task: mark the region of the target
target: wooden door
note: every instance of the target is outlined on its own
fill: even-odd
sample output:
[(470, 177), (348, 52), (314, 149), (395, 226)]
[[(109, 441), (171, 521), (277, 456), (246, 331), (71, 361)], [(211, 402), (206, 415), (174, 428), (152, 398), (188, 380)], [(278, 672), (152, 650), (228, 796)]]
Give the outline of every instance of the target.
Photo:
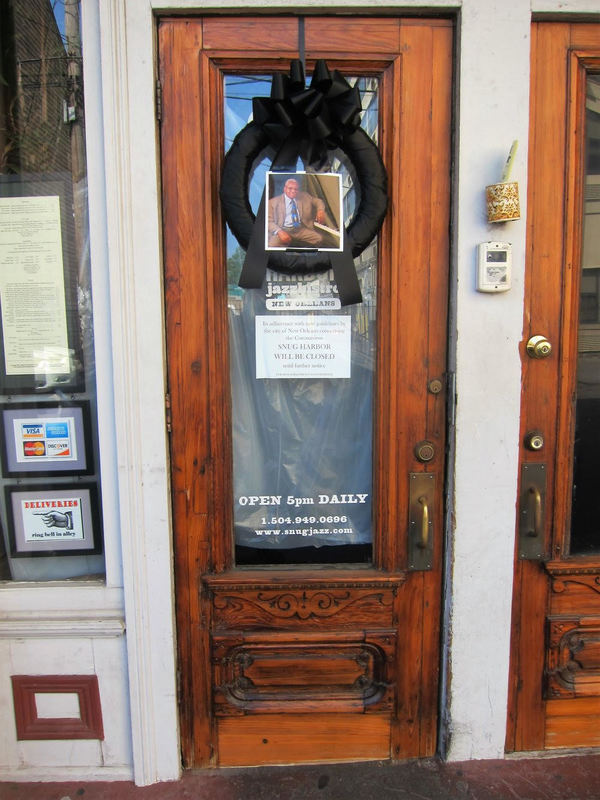
[[(448, 258), (452, 28), (448, 20), (284, 17), (168, 18), (159, 21), (165, 276), (180, 687), (181, 727), (185, 765), (237, 765), (424, 756), (436, 750), (442, 560)], [(225, 226), (218, 198), (223, 155), (233, 133), (249, 120), (249, 95), (269, 92), (273, 71), (286, 72), (304, 40), (308, 76), (319, 57), (362, 88), (363, 124), (377, 141), (389, 175), (389, 210), (380, 236), (357, 262), (364, 303), (332, 312), (352, 321), (352, 373), (369, 370), (364, 390), (372, 398), (370, 411), (353, 422), (345, 414), (344, 379), (258, 380), (253, 350), (239, 347), (239, 334), (257, 336), (252, 304), (270, 319), (265, 297), (286, 296), (291, 278), (270, 273), (266, 287), (241, 291), (233, 274), (241, 255)], [(267, 468), (299, 481), (294, 492), (271, 488), (241, 493), (239, 484), (255, 480)], [(372, 491), (345, 485), (330, 493), (339, 473), (366, 460)], [(280, 453), (271, 441), (292, 419), (297, 426)], [(367, 531), (358, 536), (355, 507), (368, 501)], [(251, 416), (241, 404), (258, 391), (264, 404)], [(309, 539), (318, 524), (322, 534), (339, 537), (316, 548)], [(308, 538), (285, 550), (279, 539), (304, 531)], [(354, 440), (365, 442), (348, 457), (339, 457)], [(252, 506), (250, 537), (240, 518)], [(328, 414), (315, 439), (316, 420), (326, 406)], [(297, 454), (309, 438), (317, 454)], [(314, 473), (313, 493), (299, 487)], [(247, 376), (240, 390), (238, 371)]]
[[(600, 202), (600, 25), (542, 22), (533, 25), (530, 163), (528, 207), (528, 245), (523, 353), (522, 457), (515, 581), (511, 695), (507, 746), (510, 751), (600, 745), (600, 522), (597, 481), (600, 453), (599, 379), (600, 327), (598, 280), (600, 265)], [(527, 353), (527, 341), (537, 336), (538, 352)]]

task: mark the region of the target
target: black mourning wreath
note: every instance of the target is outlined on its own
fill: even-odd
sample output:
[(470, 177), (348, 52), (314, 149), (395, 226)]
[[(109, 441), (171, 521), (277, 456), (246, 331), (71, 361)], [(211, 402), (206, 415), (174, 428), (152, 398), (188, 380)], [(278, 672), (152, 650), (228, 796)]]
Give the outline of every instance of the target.
[[(380, 229), (387, 210), (387, 175), (378, 149), (360, 125), (361, 104), (358, 88), (351, 86), (336, 69), (331, 73), (323, 60), (316, 62), (310, 87), (305, 86), (303, 66), (300, 61), (292, 62), (289, 75), (273, 75), (270, 98), (253, 97), (253, 120), (238, 134), (225, 158), (222, 175), (220, 197), (226, 220), (239, 243), (247, 251), (239, 285), (245, 288), (262, 287), (266, 267), (284, 273), (314, 273), (333, 268), (342, 306), (362, 301), (360, 290), (352, 259), (360, 255)], [(339, 149), (347, 156), (355, 172), (360, 191), (359, 205), (351, 222), (345, 230), (343, 253), (293, 249), (282, 252), (265, 251), (265, 194), (255, 218), (248, 199), (248, 185), (254, 162), (268, 147), (275, 150), (271, 171), (294, 171), (299, 157), (309, 170), (316, 171), (327, 161), (328, 151)]]

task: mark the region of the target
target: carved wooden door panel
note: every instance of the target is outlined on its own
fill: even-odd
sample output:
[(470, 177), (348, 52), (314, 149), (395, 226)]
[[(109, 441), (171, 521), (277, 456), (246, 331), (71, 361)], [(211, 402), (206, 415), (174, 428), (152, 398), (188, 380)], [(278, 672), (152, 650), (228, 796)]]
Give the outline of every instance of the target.
[(511, 693), (507, 749), (520, 750), (600, 745), (600, 515), (598, 477), (600, 450), (600, 215), (600, 26), (596, 24), (543, 23), (533, 24), (528, 250), (523, 354), (522, 461), (514, 597)]
[[(182, 739), (185, 765), (237, 765), (432, 755), (436, 747), (443, 525), (452, 27), (446, 20), (287, 17), (168, 18), (159, 21), (160, 78), (162, 86), (161, 155), (162, 161), (167, 347), (172, 424), (171, 443)], [(291, 277), (268, 272), (262, 289), (240, 289), (237, 282), (244, 254), (225, 225), (218, 199), (224, 151), (250, 118), (252, 96), (268, 95), (274, 71), (287, 73), (303, 42), (308, 76), (319, 58), (360, 90), (363, 127), (379, 147), (388, 173), (390, 204), (383, 230), (356, 262), (364, 302), (340, 307), (333, 275)], [(329, 169), (342, 176), (344, 221), (360, 201), (360, 192), (342, 155), (335, 155)], [(308, 373), (315, 342), (348, 362), (341, 373)], [(259, 159), (250, 179), (250, 204), (265, 185), (264, 163)], [(275, 352), (301, 352), (280, 369)], [(269, 364), (258, 369), (258, 343), (271, 354)]]

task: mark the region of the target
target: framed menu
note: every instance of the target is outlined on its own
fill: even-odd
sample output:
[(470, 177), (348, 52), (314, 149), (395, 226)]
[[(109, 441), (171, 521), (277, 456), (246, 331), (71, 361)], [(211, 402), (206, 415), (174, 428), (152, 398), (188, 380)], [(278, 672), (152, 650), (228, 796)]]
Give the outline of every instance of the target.
[(50, 180), (22, 181), (11, 177), (0, 180), (0, 389), (3, 394), (36, 392), (79, 391), (83, 388), (83, 367), (79, 342), (74, 222), (71, 208), (69, 182), (57, 179)]

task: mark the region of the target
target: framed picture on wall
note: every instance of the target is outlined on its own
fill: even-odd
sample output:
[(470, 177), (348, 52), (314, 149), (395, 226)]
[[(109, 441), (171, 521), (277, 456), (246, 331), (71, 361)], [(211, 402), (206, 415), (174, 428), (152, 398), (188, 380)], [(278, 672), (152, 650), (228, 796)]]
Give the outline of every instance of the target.
[(97, 489), (96, 484), (80, 484), (74, 485), (23, 485), (5, 487), (10, 553), (13, 557), (94, 555), (101, 552), (100, 522)]
[(0, 432), (2, 440), (1, 457), (4, 477), (85, 475), (93, 472), (94, 467), (91, 440), (90, 410), (88, 401), (71, 402), (40, 402), (20, 405), (0, 404)]

